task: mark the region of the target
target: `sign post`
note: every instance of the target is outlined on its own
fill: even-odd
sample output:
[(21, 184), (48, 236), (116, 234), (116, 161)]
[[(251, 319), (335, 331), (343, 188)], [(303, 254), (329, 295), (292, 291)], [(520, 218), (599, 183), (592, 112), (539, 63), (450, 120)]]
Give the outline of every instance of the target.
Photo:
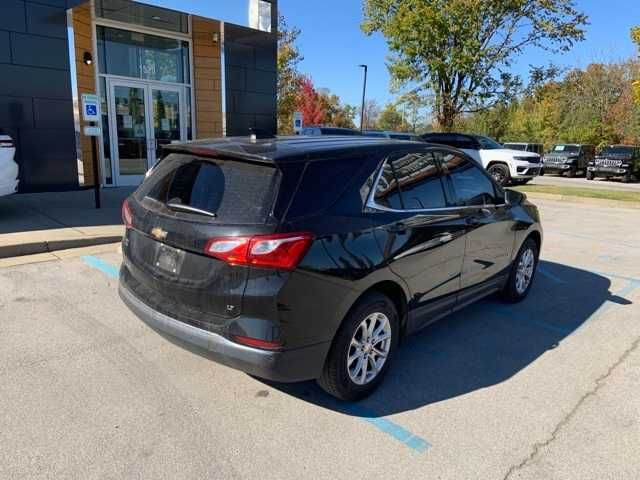
[(294, 131), (296, 135), (300, 135), (302, 130), (303, 124), (303, 117), (302, 112), (296, 111), (293, 115), (293, 125)]
[(90, 123), (90, 126), (85, 126), (84, 131), (84, 136), (91, 136), (92, 152), (93, 178), (94, 186), (95, 208), (101, 209), (99, 166), (96, 139), (101, 133), (101, 128), (97, 125), (101, 118), (100, 111), (100, 104), (98, 96), (94, 94), (82, 94), (82, 112), (84, 121)]

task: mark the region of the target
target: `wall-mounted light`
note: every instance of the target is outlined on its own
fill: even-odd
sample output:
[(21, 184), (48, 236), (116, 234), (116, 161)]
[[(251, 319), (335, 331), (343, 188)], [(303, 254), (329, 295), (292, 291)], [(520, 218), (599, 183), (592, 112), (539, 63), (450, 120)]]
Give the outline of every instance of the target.
[(214, 43), (218, 43), (219, 41), (219, 35), (216, 31), (214, 34), (213, 32), (212, 38)]
[(92, 65), (93, 63), (93, 58), (91, 53), (86, 51), (83, 55), (83, 62), (87, 65)]

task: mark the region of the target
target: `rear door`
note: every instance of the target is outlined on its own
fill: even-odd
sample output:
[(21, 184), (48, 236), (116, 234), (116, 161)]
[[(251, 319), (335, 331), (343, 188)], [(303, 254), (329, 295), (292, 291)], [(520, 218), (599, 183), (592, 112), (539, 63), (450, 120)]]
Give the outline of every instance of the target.
[(465, 252), (461, 278), (462, 291), (459, 300), (462, 304), (486, 289), (493, 289), (501, 281), (501, 275), (507, 273), (510, 263), (515, 237), (514, 227), (515, 223), (509, 208), (504, 201), (503, 193), (491, 180), (484, 170), (468, 159), (456, 153), (443, 152), (442, 162), (447, 181), (455, 195), (457, 206), (462, 209), (467, 230), (466, 235)]
[(162, 161), (129, 201), (133, 217), (133, 228), (128, 230), (124, 245), (126, 270), (129, 275), (128, 284), (139, 290), (135, 292), (157, 310), (205, 328), (228, 318), (239, 315), (249, 267), (233, 266), (223, 261), (204, 255), (205, 247), (211, 238), (241, 235), (251, 235), (274, 232), (277, 222), (272, 213), (281, 176), (275, 165), (258, 164), (231, 160), (200, 158), (185, 154), (173, 154)]
[(460, 278), (465, 246), (464, 234), (467, 227), (459, 211), (451, 207), (442, 178), (442, 171), (431, 149), (420, 149), (389, 156), (385, 163), (369, 205), (377, 210), (373, 215), (374, 222), (379, 226), (375, 231), (378, 243), (391, 269), (408, 284), (411, 295), (408, 331), (414, 331), (452, 310), (456, 293), (460, 286)]

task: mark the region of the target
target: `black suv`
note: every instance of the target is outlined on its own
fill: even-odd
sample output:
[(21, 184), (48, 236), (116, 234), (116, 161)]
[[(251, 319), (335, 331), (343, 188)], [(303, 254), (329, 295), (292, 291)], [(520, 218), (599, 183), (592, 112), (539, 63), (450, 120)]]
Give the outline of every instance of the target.
[(123, 205), (123, 219), (126, 226), (119, 291), (123, 300), (140, 318), (159, 331), (185, 341), (221, 363), (267, 379), (286, 382), (318, 379), (321, 386), (336, 397), (353, 400), (367, 395), (380, 383), (393, 358), (401, 338), (482, 297), (499, 291), (507, 301), (519, 301), (529, 294), (543, 237), (537, 209), (519, 192), (502, 190), (486, 172), (461, 151), (442, 146), (367, 137), (290, 137), (279, 139), (229, 139), (167, 146), (168, 156), (153, 169), (146, 180)]
[(588, 164), (595, 158), (595, 149), (593, 145), (573, 144), (556, 144), (549, 152), (544, 155), (543, 162), (545, 174), (554, 174), (565, 175), (570, 178), (572, 178), (580, 174), (585, 175), (587, 171)]
[(618, 145), (609, 145), (602, 150), (588, 166), (587, 179), (592, 180), (597, 177), (603, 177), (607, 178), (616, 177), (620, 177), (623, 182), (630, 182), (640, 178), (640, 146)]

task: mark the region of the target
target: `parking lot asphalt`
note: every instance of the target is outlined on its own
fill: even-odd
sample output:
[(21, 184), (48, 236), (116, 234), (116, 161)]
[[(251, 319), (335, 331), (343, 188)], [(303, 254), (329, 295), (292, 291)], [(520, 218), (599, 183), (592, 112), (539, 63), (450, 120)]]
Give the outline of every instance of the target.
[(121, 257), (115, 252), (0, 268), (0, 478), (112, 479), (247, 478), (276, 479), (290, 478), (593, 479), (640, 479), (640, 248), (640, 211), (539, 200), (545, 233), (541, 265), (529, 298), (521, 304), (508, 305), (492, 298), (467, 308), (406, 340), (381, 389), (363, 403), (347, 404), (331, 399), (312, 382), (289, 385), (268, 383), (214, 363), (156, 334), (131, 314), (117, 297), (117, 270)]

